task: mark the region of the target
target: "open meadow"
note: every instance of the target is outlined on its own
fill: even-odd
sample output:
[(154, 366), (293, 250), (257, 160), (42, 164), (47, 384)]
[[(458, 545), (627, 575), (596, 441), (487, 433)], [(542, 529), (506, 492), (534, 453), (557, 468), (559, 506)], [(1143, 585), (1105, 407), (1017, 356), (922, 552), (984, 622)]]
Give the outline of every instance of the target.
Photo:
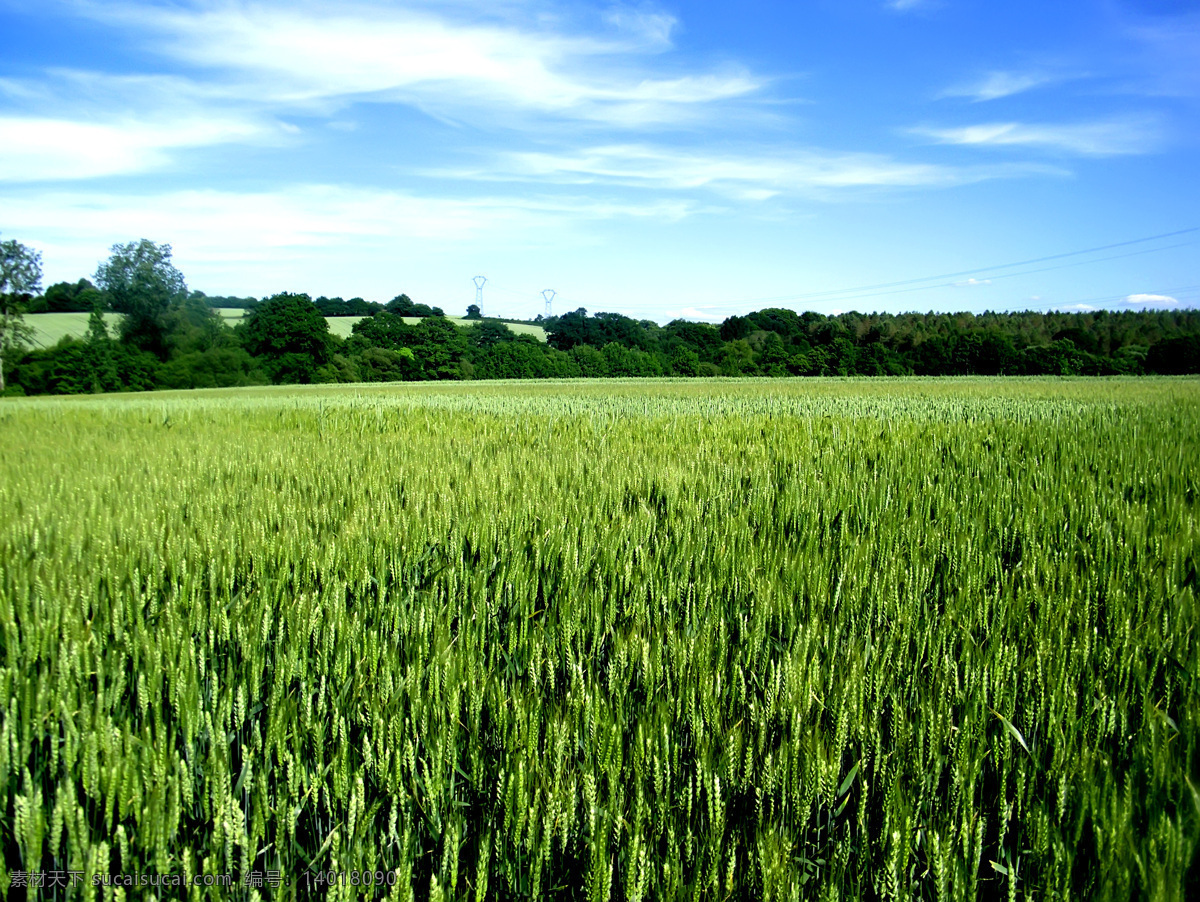
[[(83, 312), (63, 313), (29, 313), (24, 319), (32, 330), (32, 343), (34, 347), (43, 348), (54, 347), (65, 335), (82, 340), (86, 338), (90, 313)], [(344, 339), (351, 337), (353, 325), (363, 317), (337, 316), (325, 317), (330, 333)], [(546, 341), (546, 331), (539, 326), (520, 323), (506, 323), (509, 330), (518, 335), (530, 335), (541, 341)], [(238, 308), (217, 308), (216, 312), (228, 326), (236, 326), (243, 321), (245, 312)], [(123, 318), (120, 313), (105, 313), (104, 317), (111, 334), (116, 334)], [(461, 317), (446, 317), (457, 326), (470, 326), (475, 322)], [(409, 325), (420, 323), (420, 317), (402, 317)]]
[(1200, 655), (1197, 571), (1200, 554), (1200, 382), (1195, 379), (978, 379), (609, 381), (313, 386), (0, 400), (0, 887), (20, 899), (22, 873), (74, 870), (83, 880), (57, 898), (152, 898), (152, 890), (92, 886), (108, 874), (232, 875), (235, 885), (153, 890), (157, 898), (638, 899), (1181, 899), (1200, 882)]

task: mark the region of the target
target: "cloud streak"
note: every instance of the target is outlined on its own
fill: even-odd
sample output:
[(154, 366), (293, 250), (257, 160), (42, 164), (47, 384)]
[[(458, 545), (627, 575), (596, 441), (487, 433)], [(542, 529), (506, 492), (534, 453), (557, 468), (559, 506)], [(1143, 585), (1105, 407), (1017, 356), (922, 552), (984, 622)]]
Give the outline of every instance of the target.
[(738, 200), (763, 201), (782, 195), (825, 193), (838, 190), (956, 185), (1009, 176), (1052, 172), (1045, 167), (1005, 166), (983, 167), (956, 167), (903, 162), (884, 155), (807, 150), (775, 155), (722, 155), (643, 144), (612, 144), (565, 152), (508, 152), (485, 169), (434, 170), (430, 175), (485, 181), (524, 181), (582, 185), (605, 184), (679, 191), (707, 190)]
[(1009, 147), (1026, 147), (1085, 156), (1110, 156), (1145, 154), (1160, 150), (1165, 141), (1164, 129), (1155, 117), (1143, 116), (1121, 118), (1095, 122), (1060, 124), (1036, 124), (1017, 122), (990, 123), (950, 128), (919, 127), (909, 130), (912, 134), (943, 144), (986, 148)]
[(398, 241), (428, 243), (467, 241), (483, 235), (501, 235), (511, 241), (541, 234), (548, 228), (562, 229), (579, 220), (648, 219), (675, 221), (692, 213), (696, 207), (686, 200), (635, 202), (603, 201), (578, 197), (493, 196), (465, 198), (431, 196), (333, 185), (297, 185), (259, 192), (187, 190), (138, 195), (103, 192), (40, 192), (6, 198), (5, 224), (60, 244), (98, 243), (103, 246), (135, 234), (166, 236), (195, 259), (248, 260), (279, 251), (300, 252), (319, 247), (392, 243)]
[(1061, 77), (1042, 72), (1033, 72), (991, 71), (977, 80), (946, 89), (938, 96), (946, 98), (966, 98), (974, 102), (984, 102), (1005, 98), (1026, 92), (1045, 85), (1061, 81)]

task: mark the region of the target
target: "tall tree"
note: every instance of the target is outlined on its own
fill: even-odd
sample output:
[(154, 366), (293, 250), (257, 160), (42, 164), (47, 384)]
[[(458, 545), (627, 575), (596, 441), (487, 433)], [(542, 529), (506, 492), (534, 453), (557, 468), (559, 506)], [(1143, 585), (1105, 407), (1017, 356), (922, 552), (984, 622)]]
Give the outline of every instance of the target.
[(96, 283), (108, 294), (112, 310), (126, 315), (121, 326), (121, 340), (166, 359), (168, 349), (165, 339), (167, 314), (187, 297), (187, 289), (183, 275), (171, 262), (172, 250), (170, 244), (157, 244), (147, 239), (133, 242), (112, 245), (110, 259), (98, 268), (95, 275)]
[(242, 327), (244, 347), (252, 354), (261, 357), (268, 372), (276, 383), (311, 383), (314, 379), (318, 368), (329, 362), (331, 355), (331, 338), (326, 321), (307, 294), (296, 294), (284, 292), (266, 299), (256, 308)]
[(86, 343), (88, 349), (87, 354), (91, 361), (92, 377), (92, 391), (97, 392), (114, 390), (118, 385), (118, 375), (113, 356), (113, 343), (109, 335), (101, 306), (97, 301), (90, 312)]
[(5, 390), (4, 366), (11, 354), (29, 342), (32, 337), (32, 330), (24, 321), (23, 314), (31, 296), (39, 290), (42, 276), (41, 254), (14, 240), (0, 242), (0, 394)]

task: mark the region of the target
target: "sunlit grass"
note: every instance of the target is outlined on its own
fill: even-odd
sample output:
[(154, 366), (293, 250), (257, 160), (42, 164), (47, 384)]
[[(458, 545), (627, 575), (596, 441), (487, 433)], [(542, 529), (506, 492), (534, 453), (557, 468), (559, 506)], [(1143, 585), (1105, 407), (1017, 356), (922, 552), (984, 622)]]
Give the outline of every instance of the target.
[[(976, 898), (1184, 898), (1200, 837), (1197, 750), (1197, 510), (1200, 383), (1194, 380), (920, 380), (915, 379), (427, 384), (258, 389), (0, 401), (0, 795), (7, 875), (16, 870), (284, 873), (283, 898), (303, 891), (303, 868), (396, 870), (395, 898)], [(387, 895), (346, 886), (344, 897)]]

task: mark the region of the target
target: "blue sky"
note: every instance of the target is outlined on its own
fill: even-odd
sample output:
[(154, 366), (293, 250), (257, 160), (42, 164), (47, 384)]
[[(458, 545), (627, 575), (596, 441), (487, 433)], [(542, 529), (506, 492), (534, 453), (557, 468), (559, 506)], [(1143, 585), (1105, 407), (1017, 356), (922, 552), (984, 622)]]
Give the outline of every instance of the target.
[(325, 3), (288, 2), (0, 0), (0, 233), (43, 251), (47, 282), (90, 275), (113, 243), (144, 237), (170, 244), (190, 286), (214, 294), (264, 294), (287, 290), (385, 301), (400, 292), (458, 314), (474, 297), (473, 276), (486, 274), (485, 313), (529, 317), (543, 310), (542, 289), (556, 289), (555, 309), (615, 310), (664, 322), (675, 317), (709, 320), (770, 305), (817, 311), (1070, 309), (1192, 306), (1200, 302), (1200, 230), (1200, 184), (1200, 0), (819, 0), (610, 4), (548, 0)]

